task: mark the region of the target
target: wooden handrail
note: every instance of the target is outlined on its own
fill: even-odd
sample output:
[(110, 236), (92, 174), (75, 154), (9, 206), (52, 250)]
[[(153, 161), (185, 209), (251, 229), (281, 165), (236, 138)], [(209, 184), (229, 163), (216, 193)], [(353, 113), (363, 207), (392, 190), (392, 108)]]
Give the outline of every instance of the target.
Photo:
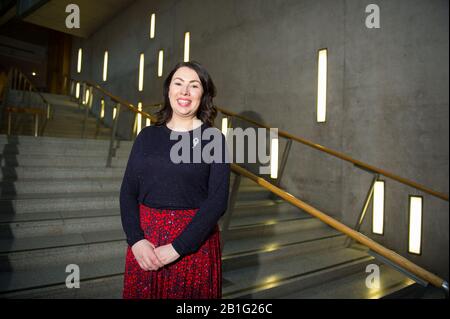
[(156, 117), (151, 114), (147, 113), (143, 111), (139, 111), (139, 109), (129, 102), (124, 99), (121, 98), (113, 95), (98, 85), (88, 81), (84, 81), (87, 85), (92, 87), (98, 90), (115, 102), (125, 106), (131, 111), (137, 114), (139, 113), (140, 114), (147, 118), (149, 118), (153, 121), (156, 121)]
[[(448, 202), (449, 198), (447, 194), (433, 190), (428, 187), (380, 168), (374, 166), (355, 159), (342, 153), (293, 135), (287, 132), (278, 129), (278, 135), (290, 139), (321, 151), (353, 164), (359, 167), (372, 172), (377, 173), (424, 192)], [(130, 110), (136, 113), (140, 113), (144, 116), (150, 118), (153, 122), (157, 119), (152, 115), (142, 111), (140, 111), (130, 103), (118, 97), (113, 95), (102, 88), (98, 85), (87, 81), (85, 83), (99, 90), (104, 94), (108, 96), (113, 100), (126, 106)], [(263, 128), (269, 129), (272, 128), (246, 117), (224, 109), (220, 107), (216, 107), (218, 111), (226, 115), (238, 118)], [(160, 105), (159, 103), (152, 106)]]
[[(235, 173), (246, 177), (275, 194), (282, 198), (291, 204), (317, 218), (331, 227), (343, 233), (358, 242), (417, 276), (437, 287), (448, 289), (448, 283), (443, 279), (410, 261), (404, 257), (391, 250), (390, 250), (364, 235), (329, 216), (312, 206), (304, 202), (280, 188), (270, 183), (266, 180), (252, 173), (236, 164), (231, 163), (231, 170)], [(339, 153), (302, 139), (296, 137), (285, 132), (282, 132), (282, 136), (304, 143), (335, 156), (348, 158), (341, 158), (352, 162), (356, 165), (363, 164), (368, 167), (370, 171), (372, 167)], [(139, 113), (152, 119), (156, 120), (154, 116), (145, 112), (140, 111), (129, 102), (113, 95), (102, 88), (98, 85), (88, 82), (85, 83), (95, 88), (111, 98), (115, 102), (122, 104), (135, 113)], [(218, 110), (226, 114), (244, 119), (253, 124), (269, 129), (271, 128), (244, 117), (218, 108)], [(379, 173), (386, 176), (384, 173)]]
[(310, 205), (263, 179), (236, 164), (231, 164), (231, 170), (238, 174), (246, 177), (275, 194), (279, 196), (293, 205), (301, 209), (337, 230), (343, 233), (382, 256), (392, 261), (405, 269), (430, 283), (436, 287), (443, 288), (444, 280), (436, 275), (417, 265), (393, 251), (388, 249), (362, 234), (356, 231), (336, 220)]
[(37, 89), (32, 82), (25, 73), (16, 68), (16, 69), (24, 78), (28, 83), (32, 91), (38, 94), (43, 101), (46, 105), (49, 104), (47, 100), (45, 98)]
[[(441, 192), (434, 191), (430, 188), (382, 169), (376, 167), (355, 159), (342, 153), (293, 135), (282, 130), (278, 130), (278, 135), (295, 141), (311, 147), (351, 163), (359, 167), (372, 172), (388, 177), (401, 183), (412, 187), (436, 197), (446, 201), (450, 201), (448, 195)], [(270, 129), (270, 127), (260, 123), (241, 115), (228, 111), (222, 108), (216, 107), (219, 111), (226, 115), (238, 118), (263, 128)]]

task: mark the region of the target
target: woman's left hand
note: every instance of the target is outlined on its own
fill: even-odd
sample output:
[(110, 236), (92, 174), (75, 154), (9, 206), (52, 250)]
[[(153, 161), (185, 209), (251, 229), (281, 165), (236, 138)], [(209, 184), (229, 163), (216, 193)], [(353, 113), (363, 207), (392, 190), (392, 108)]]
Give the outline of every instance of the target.
[(155, 250), (154, 251), (159, 260), (166, 265), (171, 263), (178, 259), (180, 256), (173, 247), (172, 244), (168, 244), (155, 248)]

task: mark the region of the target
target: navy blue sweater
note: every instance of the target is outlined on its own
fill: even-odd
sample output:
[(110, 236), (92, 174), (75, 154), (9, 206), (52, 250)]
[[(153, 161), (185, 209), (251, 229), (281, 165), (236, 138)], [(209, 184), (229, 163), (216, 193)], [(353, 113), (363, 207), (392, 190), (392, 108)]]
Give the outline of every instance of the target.
[[(199, 208), (196, 214), (188, 225), (183, 231), (172, 243), (175, 250), (182, 256), (192, 253), (198, 250), (211, 233), (220, 218), (226, 211), (228, 202), (230, 169), (230, 165), (227, 161), (229, 155), (224, 135), (217, 128), (211, 128), (205, 123), (192, 131), (182, 132), (171, 131), (166, 125), (145, 127), (138, 135), (133, 145), (128, 161), (120, 191), (120, 204), (122, 224), (126, 235), (127, 243), (131, 246), (138, 241), (144, 239), (144, 233), (140, 226), (139, 203), (149, 207), (171, 209), (188, 209)], [(184, 162), (174, 163), (170, 157), (172, 152), (179, 146), (183, 137), (189, 144), (183, 153), (180, 149), (178, 155), (188, 155)], [(207, 147), (208, 152), (212, 157), (208, 158), (204, 156), (199, 159), (199, 146), (203, 150)], [(208, 127), (207, 133), (214, 129), (215, 135), (203, 134)], [(170, 139), (171, 133), (179, 138), (175, 140)], [(215, 153), (215, 149), (222, 152)]]

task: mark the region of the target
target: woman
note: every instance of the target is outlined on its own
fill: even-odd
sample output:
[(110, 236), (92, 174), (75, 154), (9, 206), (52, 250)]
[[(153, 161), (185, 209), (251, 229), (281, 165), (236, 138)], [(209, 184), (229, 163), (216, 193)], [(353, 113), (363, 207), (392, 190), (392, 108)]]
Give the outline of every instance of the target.
[[(137, 137), (133, 145), (122, 183), (120, 195), (120, 202), (122, 222), (128, 245), (124, 278), (123, 298), (180, 299), (221, 298), (221, 264), (220, 237), (217, 222), (227, 209), (230, 170), (225, 139), (218, 129), (212, 127), (217, 112), (212, 101), (215, 94), (215, 87), (206, 69), (197, 62), (178, 63), (170, 73), (164, 83), (164, 106), (157, 114), (158, 119), (154, 126), (145, 127)], [(194, 151), (203, 147), (204, 142), (215, 143), (214, 153), (218, 150), (221, 160), (213, 162), (205, 162), (203, 156), (200, 162), (192, 161)], [(189, 163), (175, 161), (173, 149), (181, 140), (189, 142)], [(208, 139), (207, 131), (215, 130), (215, 139)]]

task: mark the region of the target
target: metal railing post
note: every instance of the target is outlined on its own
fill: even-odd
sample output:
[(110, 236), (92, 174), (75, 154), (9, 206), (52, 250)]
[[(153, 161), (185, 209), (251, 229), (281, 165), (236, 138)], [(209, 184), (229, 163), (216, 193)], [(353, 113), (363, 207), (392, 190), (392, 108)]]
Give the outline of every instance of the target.
[(115, 154), (114, 144), (118, 125), (118, 121), (120, 113), (121, 105), (120, 103), (117, 103), (115, 118), (113, 120), (113, 128), (111, 134), (110, 143), (106, 165), (106, 167), (111, 167), (112, 162), (112, 158)]
[[(355, 225), (354, 228), (358, 233), (360, 229), (363, 221), (366, 215), (366, 214), (370, 201), (372, 198), (376, 181), (379, 179), (379, 174), (374, 174), (374, 177), (371, 183), (370, 189), (369, 190), (366, 196), (366, 198), (364, 202), (363, 207), (359, 215), (358, 220)], [(354, 240), (349, 237), (347, 237), (344, 244), (346, 248), (347, 247), (351, 246)]]
[(8, 128), (7, 132), (8, 136), (12, 134), (11, 133), (12, 112), (8, 111)]
[(38, 135), (39, 119), (39, 114), (36, 114), (34, 115), (35, 119), (34, 135), (36, 138)]
[(274, 184), (279, 187), (280, 187), (281, 181), (285, 168), (290, 150), (291, 149), (292, 141), (293, 140), (289, 139), (288, 140), (284, 149), (281, 161), (280, 168), (278, 173), (278, 177)]
[(222, 249), (223, 249), (225, 242), (226, 242), (229, 230), (229, 225), (232, 217), (236, 202), (240, 184), (241, 179), (241, 175), (237, 174), (236, 175), (233, 184), (230, 196), (229, 195), (228, 207), (227, 211), (224, 215), (224, 218), (222, 223), (221, 236), (221, 245)]

